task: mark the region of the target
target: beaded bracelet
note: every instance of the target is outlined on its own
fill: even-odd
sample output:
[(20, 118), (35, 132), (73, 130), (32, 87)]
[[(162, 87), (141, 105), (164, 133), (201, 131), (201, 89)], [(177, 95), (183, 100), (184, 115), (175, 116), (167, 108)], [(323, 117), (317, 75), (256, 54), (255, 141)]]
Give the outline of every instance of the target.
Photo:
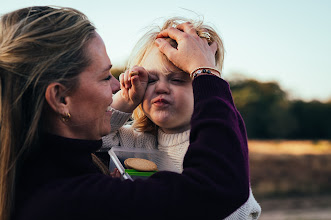
[[(204, 73), (205, 73), (213, 75), (220, 77), (221, 77), (221, 75), (220, 71), (214, 68), (206, 67), (199, 67), (195, 69), (191, 72), (190, 76), (192, 79), (196, 78), (199, 74)], [(211, 72), (211, 70), (212, 70), (218, 73), (220, 75), (217, 75)]]

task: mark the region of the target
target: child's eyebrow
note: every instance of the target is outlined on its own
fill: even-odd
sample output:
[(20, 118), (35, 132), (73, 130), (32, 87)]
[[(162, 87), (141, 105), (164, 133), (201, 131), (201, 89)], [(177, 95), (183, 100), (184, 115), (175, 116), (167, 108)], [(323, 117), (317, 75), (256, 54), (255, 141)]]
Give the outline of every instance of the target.
[(180, 70), (176, 71), (168, 71), (164, 72), (160, 71), (151, 70), (147, 72), (149, 73), (147, 74), (152, 75), (157, 75), (161, 74), (166, 76), (168, 77), (172, 77), (176, 75), (184, 75), (188, 73), (185, 72)]
[(187, 75), (187, 73), (183, 71), (173, 71), (175, 72), (171, 71), (173, 72), (169, 72), (165, 74), (170, 77), (174, 76), (178, 76), (179, 75), (180, 76)]
[(157, 75), (159, 74), (155, 71), (151, 70), (152, 71), (148, 71), (148, 75)]

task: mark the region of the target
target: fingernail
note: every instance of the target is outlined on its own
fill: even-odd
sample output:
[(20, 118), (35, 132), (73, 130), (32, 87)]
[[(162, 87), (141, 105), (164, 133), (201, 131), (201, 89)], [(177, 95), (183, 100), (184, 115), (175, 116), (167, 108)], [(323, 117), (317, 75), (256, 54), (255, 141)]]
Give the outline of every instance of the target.
[(155, 42), (156, 45), (159, 46), (161, 42), (161, 40), (160, 39), (156, 39)]
[(139, 75), (139, 72), (136, 71), (132, 71), (132, 73), (131, 71), (129, 75), (132, 76)]

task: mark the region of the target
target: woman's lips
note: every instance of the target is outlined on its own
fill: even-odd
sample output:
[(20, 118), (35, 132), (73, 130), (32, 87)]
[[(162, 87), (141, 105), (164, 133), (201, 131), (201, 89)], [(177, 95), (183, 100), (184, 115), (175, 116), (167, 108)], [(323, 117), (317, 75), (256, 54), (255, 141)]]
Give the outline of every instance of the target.
[(107, 108), (106, 112), (111, 112), (112, 111), (112, 107), (109, 105)]
[(106, 112), (106, 114), (111, 116), (112, 114), (112, 107), (110, 106), (108, 106)]

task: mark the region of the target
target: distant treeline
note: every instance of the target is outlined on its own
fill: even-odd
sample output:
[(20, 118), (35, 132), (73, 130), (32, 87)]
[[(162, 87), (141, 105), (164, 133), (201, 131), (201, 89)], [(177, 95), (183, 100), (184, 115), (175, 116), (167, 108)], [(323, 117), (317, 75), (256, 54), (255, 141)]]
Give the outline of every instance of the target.
[(253, 80), (243, 80), (229, 81), (235, 103), (245, 122), (249, 139), (331, 139), (331, 100), (327, 102), (313, 101), (307, 102), (300, 100), (289, 100), (287, 94), (280, 87), (277, 82), (270, 82), (266, 83)]
[[(331, 139), (331, 100), (327, 102), (314, 101), (308, 102), (300, 100), (289, 100), (286, 92), (282, 90), (277, 82), (260, 82), (256, 80), (248, 79), (238, 80), (229, 81), (235, 103), (245, 122), (249, 139)], [(113, 75), (117, 77), (123, 70), (123, 68), (112, 69)]]

